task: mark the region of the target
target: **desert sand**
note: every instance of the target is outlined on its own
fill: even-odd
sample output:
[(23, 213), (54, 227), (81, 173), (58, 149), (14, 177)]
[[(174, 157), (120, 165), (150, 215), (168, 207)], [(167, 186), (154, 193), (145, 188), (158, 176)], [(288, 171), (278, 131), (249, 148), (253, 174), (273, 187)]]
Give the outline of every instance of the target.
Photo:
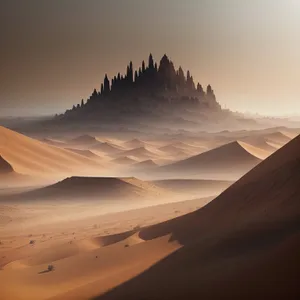
[[(194, 136), (177, 136), (169, 139), (157, 136), (123, 139), (119, 136), (85, 134), (70, 138), (58, 137), (54, 142), (63, 143), (62, 147), (40, 142), (2, 127), (0, 133), (0, 169), (4, 176), (11, 174), (30, 176), (38, 174), (52, 174), (52, 183), (16, 188), (6, 182), (0, 191), (0, 298), (5, 300), (50, 299), (218, 299), (259, 299), (279, 296), (290, 299), (299, 294), (298, 284), (300, 262), (297, 249), (300, 245), (298, 170), (300, 141), (299, 137), (291, 141), (294, 135), (293, 131), (273, 129), (254, 131), (205, 133)], [(177, 151), (182, 151), (188, 158), (182, 159)], [(165, 162), (161, 167), (156, 161)], [(48, 270), (49, 265), (55, 268)]]
[(125, 298), (138, 299), (143, 293), (154, 299), (184, 299), (188, 290), (190, 300), (202, 298), (217, 299), (239, 298), (244, 299), (276, 299), (281, 298), (296, 299), (300, 292), (298, 283), (300, 260), (298, 248), (300, 244), (299, 221), (299, 189), (298, 180), (300, 136), (287, 145), (271, 156), (230, 187), (218, 197), (203, 208), (195, 212), (176, 219), (146, 228), (139, 233), (140, 238), (147, 240), (157, 239), (168, 234), (172, 234), (172, 241), (177, 241), (184, 246), (142, 274), (98, 299), (118, 299), (121, 295)]
[[(46, 176), (57, 172), (66, 174), (76, 172), (81, 173), (86, 173), (95, 168), (95, 163), (95, 162), (83, 156), (70, 151), (46, 144), (25, 136), (0, 126), (0, 141), (1, 145), (0, 152), (1, 156), (10, 163), (13, 168), (17, 173), (31, 175), (44, 175)], [(101, 164), (96, 165), (101, 170)]]
[(244, 174), (256, 165), (261, 162), (260, 158), (265, 150), (258, 149), (243, 142), (236, 141), (208, 151), (192, 157), (161, 167), (158, 172), (170, 174), (169, 176), (174, 176), (171, 174), (178, 173), (184, 177), (188, 175), (210, 179), (229, 179), (233, 180), (238, 178)]

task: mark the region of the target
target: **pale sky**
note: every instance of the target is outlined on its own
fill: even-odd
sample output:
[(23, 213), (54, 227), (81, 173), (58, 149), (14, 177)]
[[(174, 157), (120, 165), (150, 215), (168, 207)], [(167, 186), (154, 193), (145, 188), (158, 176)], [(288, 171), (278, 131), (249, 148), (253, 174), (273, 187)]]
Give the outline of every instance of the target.
[(0, 115), (12, 114), (16, 115), (45, 114), (59, 112), (88, 97), (94, 88), (99, 89), (105, 73), (111, 76), (120, 71), (124, 72), (130, 59), (137, 67), (152, 52), (157, 61), (166, 52), (178, 68), (180, 64), (184, 70), (190, 70), (195, 80), (204, 85), (211, 84), (222, 106), (233, 110), (244, 111), (269, 115), (292, 114), (300, 114), (300, 0), (254, 0), (250, 1), (236, 0), (103, 0), (0, 0)]

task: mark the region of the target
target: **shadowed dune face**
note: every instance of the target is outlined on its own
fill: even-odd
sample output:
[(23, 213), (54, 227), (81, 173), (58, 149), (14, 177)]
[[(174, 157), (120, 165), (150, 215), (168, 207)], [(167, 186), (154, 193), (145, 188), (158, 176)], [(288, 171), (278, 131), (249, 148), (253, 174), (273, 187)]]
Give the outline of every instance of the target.
[[(224, 298), (243, 299), (257, 299), (256, 295), (270, 295), (273, 290), (283, 298), (292, 298), (293, 282), (298, 283), (300, 264), (298, 256), (293, 249), (298, 249), (300, 232), (298, 198), (299, 138), (272, 155), (275, 150), (281, 148), (280, 134), (273, 134), (269, 140), (267, 135), (280, 132), (276, 130), (206, 133), (194, 133), (190, 137), (188, 132), (168, 136), (119, 133), (92, 133), (71, 144), (70, 133), (67, 138), (50, 133), (59, 140), (66, 141), (63, 147), (71, 147), (70, 151), (63, 152), (80, 161), (67, 179), (43, 188), (28, 188), (5, 191), (0, 190), (0, 298), (22, 300), (58, 299), (63, 300), (102, 298), (107, 299), (220, 299)], [(75, 171), (86, 166), (85, 161), (96, 162), (86, 157), (91, 153), (99, 155), (104, 168), (103, 177), (85, 177)], [(43, 157), (50, 165), (53, 159), (65, 167), (65, 160), (54, 151), (50, 159), (47, 151), (43, 148)], [(177, 167), (160, 176), (158, 162), (170, 162)], [(230, 179), (239, 177), (252, 168), (250, 172), (234, 184)], [(40, 148), (31, 140), (31, 152), (35, 153)], [(191, 158), (183, 160), (176, 151), (182, 151)], [(25, 154), (33, 161), (34, 156), (28, 150), (26, 140)], [(202, 179), (221, 174), (221, 179)], [(48, 265), (54, 265), (54, 271), (48, 271)], [(4, 159), (14, 166), (8, 158), (3, 155)], [(94, 145), (94, 136), (100, 137)]]
[(143, 229), (140, 233), (140, 237), (145, 240), (151, 240), (170, 233), (173, 239), (178, 241), (185, 246), (139, 276), (97, 299), (117, 299), (121, 296), (139, 300), (142, 294), (155, 299), (182, 299), (188, 290), (191, 299), (198, 299), (204, 297), (211, 299), (217, 299), (231, 297), (240, 297), (244, 299), (255, 299), (259, 294), (263, 297), (291, 297), (295, 299), (300, 293), (298, 282), (300, 274), (300, 258), (298, 250), (300, 243), (300, 204), (298, 200), (300, 196), (299, 178), (300, 158), (300, 136), (299, 136), (263, 162), (230, 187), (213, 201), (203, 208), (195, 212), (170, 221)]
[(0, 174), (5, 174), (14, 172), (13, 168), (12, 167), (7, 161), (2, 158), (2, 156), (0, 156)]

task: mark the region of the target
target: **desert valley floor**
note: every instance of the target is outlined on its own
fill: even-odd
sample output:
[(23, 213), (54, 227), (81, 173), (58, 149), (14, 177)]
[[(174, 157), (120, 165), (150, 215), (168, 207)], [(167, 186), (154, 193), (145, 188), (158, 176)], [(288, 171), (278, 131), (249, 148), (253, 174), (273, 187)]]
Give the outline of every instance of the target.
[(300, 266), (300, 201), (299, 171), (300, 165), (300, 130), (281, 127), (260, 130), (168, 135), (123, 136), (100, 133), (36, 136), (29, 137), (0, 126), (0, 300), (79, 299), (270, 299), (295, 299), (299, 296)]

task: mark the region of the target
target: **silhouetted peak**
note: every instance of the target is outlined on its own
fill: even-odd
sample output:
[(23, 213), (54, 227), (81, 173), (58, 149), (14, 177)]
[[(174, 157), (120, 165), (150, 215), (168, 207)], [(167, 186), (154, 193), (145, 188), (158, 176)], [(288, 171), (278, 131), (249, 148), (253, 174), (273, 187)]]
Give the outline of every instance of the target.
[(211, 85), (209, 85), (208, 84), (206, 93), (209, 94), (213, 94), (213, 91)]
[[(158, 101), (169, 103), (182, 103), (185, 105), (199, 105), (205, 107), (207, 106), (207, 101), (210, 102), (209, 107), (213, 107), (221, 108), (215, 100), (215, 96), (212, 87), (208, 85), (205, 93), (199, 82), (196, 87), (194, 81), (189, 69), (186, 74), (181, 66), (176, 71), (172, 61), (165, 53), (157, 64), (150, 52), (146, 66), (145, 60), (135, 69), (131, 60), (126, 67), (125, 74), (118, 73), (109, 80), (107, 73), (102, 83), (99, 94), (95, 89), (85, 105), (84, 101), (81, 101), (82, 104), (73, 106), (72, 111), (76, 111), (76, 116), (81, 107), (86, 106), (85, 112), (94, 110), (93, 103), (102, 103), (105, 107), (108, 103), (115, 104), (114, 100), (122, 95), (122, 99), (128, 99), (128, 103), (136, 99), (140, 100), (146, 96), (152, 97)], [(165, 91), (173, 91), (173, 96), (161, 94)], [(113, 100), (104, 103), (103, 98)], [(137, 101), (138, 105), (143, 105), (143, 101)]]
[(202, 86), (199, 82), (197, 85), (197, 91), (202, 94), (204, 94), (204, 91)]
[(154, 69), (154, 62), (152, 54), (150, 53), (149, 57), (148, 64), (149, 69)]

